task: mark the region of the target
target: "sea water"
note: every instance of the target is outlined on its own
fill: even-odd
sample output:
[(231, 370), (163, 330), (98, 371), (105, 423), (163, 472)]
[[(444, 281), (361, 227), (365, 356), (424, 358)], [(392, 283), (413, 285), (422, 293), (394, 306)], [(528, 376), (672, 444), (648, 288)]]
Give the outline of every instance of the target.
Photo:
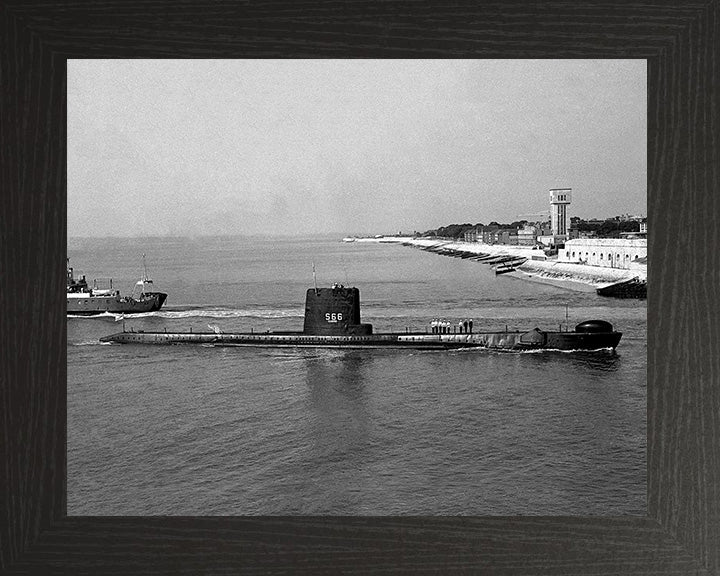
[(610, 299), (595, 294), (496, 274), (486, 265), (392, 244), (339, 242), (339, 238), (197, 238), (69, 239), (68, 254), (77, 276), (113, 277), (113, 286), (127, 294), (143, 273), (142, 254), (157, 290), (169, 294), (162, 311), (125, 317), (127, 330), (261, 331), (302, 329), (305, 290), (313, 286), (313, 262), (318, 287), (336, 282), (360, 288), (363, 322), (373, 323), (375, 331), (426, 330), (433, 319), (457, 322), (472, 318), (475, 330), (556, 329), (591, 319), (607, 319), (624, 335), (616, 352), (498, 352), (486, 350), (440, 351), (237, 348), (100, 344), (99, 338), (123, 329), (114, 315), (68, 319), (67, 507), (72, 515), (646, 515), (646, 302)]

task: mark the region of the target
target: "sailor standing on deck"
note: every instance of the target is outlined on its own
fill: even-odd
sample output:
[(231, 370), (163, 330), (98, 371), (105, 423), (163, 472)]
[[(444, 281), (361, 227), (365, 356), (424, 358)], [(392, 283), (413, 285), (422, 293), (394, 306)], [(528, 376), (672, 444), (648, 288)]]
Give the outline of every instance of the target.
[(473, 329), (473, 321), (471, 318), (468, 322), (469, 330), (470, 333), (472, 333)]

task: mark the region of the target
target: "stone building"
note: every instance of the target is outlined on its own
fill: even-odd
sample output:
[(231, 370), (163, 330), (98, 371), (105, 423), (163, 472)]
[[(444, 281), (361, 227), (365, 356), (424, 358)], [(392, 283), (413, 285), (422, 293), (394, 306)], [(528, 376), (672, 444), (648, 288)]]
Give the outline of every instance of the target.
[(595, 266), (629, 269), (634, 261), (647, 258), (647, 239), (585, 239), (581, 238), (566, 241), (564, 248), (558, 251), (558, 262), (579, 263)]

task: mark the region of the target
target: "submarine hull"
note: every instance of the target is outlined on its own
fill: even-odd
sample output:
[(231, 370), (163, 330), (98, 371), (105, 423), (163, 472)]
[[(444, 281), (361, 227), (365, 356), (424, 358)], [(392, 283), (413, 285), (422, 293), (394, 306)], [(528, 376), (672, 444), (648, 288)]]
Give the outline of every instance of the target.
[(432, 332), (373, 333), (372, 325), (361, 321), (359, 292), (357, 288), (346, 288), (340, 285), (335, 285), (331, 288), (308, 289), (306, 296), (305, 320), (302, 331), (283, 331), (259, 333), (183, 332), (162, 332), (126, 331), (101, 338), (102, 342), (129, 344), (197, 344), (209, 346), (244, 347), (387, 348), (439, 350), (470, 348), (486, 348), (502, 350), (532, 350), (536, 349), (585, 350), (613, 349), (618, 345), (622, 334), (613, 330), (612, 324), (602, 320), (589, 320), (577, 325), (574, 331), (548, 332), (537, 328), (527, 331), (438, 333), (435, 326)]
[(441, 350), (469, 348), (485, 348), (503, 350), (532, 350), (539, 349), (562, 350), (588, 350), (615, 349), (623, 335), (619, 332), (597, 333), (557, 332), (544, 332), (535, 330), (530, 332), (496, 332), (465, 334), (441, 334), (411, 333), (360, 335), (310, 335), (299, 332), (293, 333), (231, 333), (225, 334), (181, 332), (146, 332), (138, 331), (122, 332), (101, 338), (101, 341), (128, 344), (146, 344), (167, 345), (196, 344), (223, 347), (253, 347), (300, 348), (304, 347), (347, 348), (385, 348)]

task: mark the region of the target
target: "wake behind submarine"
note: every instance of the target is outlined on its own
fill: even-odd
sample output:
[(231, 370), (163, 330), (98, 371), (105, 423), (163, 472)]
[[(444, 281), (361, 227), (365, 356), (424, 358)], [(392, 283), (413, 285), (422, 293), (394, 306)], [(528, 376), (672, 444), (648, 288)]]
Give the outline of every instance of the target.
[(469, 348), (485, 348), (517, 351), (542, 349), (561, 350), (588, 350), (615, 349), (623, 333), (615, 331), (610, 323), (602, 320), (590, 320), (578, 324), (573, 331), (547, 331), (536, 328), (525, 331), (473, 332), (472, 329), (458, 333), (441, 333), (440, 329), (429, 332), (374, 333), (371, 324), (361, 322), (359, 288), (334, 285), (330, 288), (311, 288), (307, 290), (303, 331), (270, 331), (263, 333), (183, 332), (150, 332), (129, 330), (103, 337), (100, 341), (128, 344), (197, 344), (232, 347), (300, 347), (357, 348), (390, 348), (437, 350)]

